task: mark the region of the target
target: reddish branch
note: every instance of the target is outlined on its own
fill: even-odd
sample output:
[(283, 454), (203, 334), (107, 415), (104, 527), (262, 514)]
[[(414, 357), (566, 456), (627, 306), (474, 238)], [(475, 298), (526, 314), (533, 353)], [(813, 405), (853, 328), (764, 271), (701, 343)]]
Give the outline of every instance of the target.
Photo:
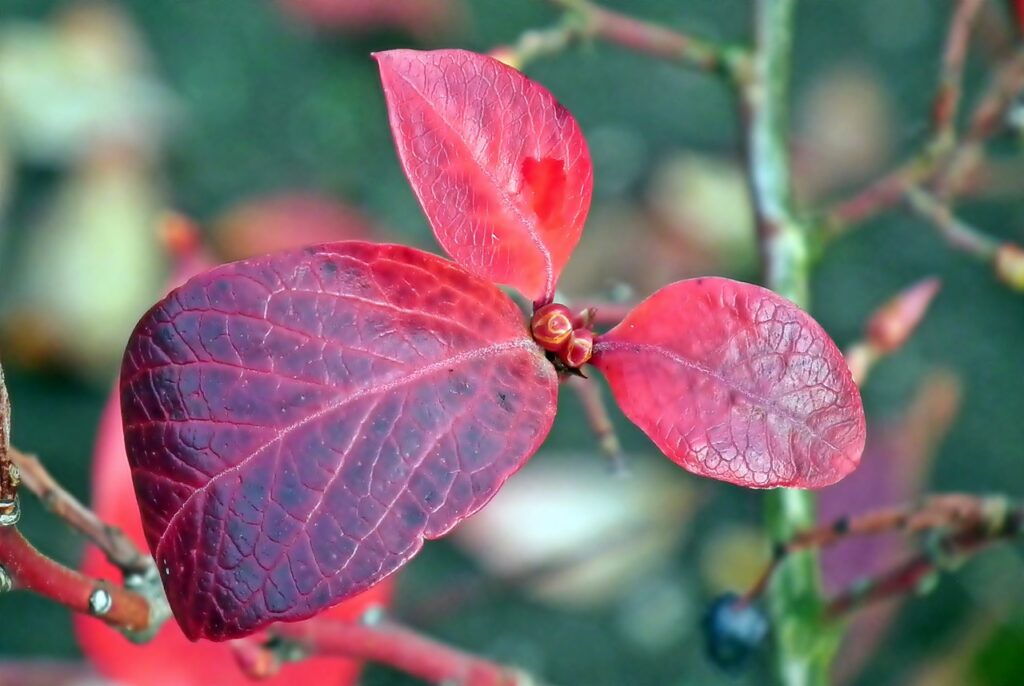
[(310, 655), (343, 657), (379, 663), (434, 684), (449, 684), (460, 686), (514, 686), (528, 683), (526, 676), (516, 670), (493, 663), (422, 636), (409, 629), (387, 622), (371, 625), (321, 618), (299, 623), (276, 625), (272, 634), (296, 644)]
[(791, 554), (803, 550), (826, 548), (850, 537), (899, 532), (909, 535), (931, 532), (939, 534), (931, 546), (904, 562), (878, 576), (853, 585), (830, 600), (825, 609), (826, 617), (837, 618), (865, 605), (896, 596), (915, 592), (921, 588), (922, 583), (937, 572), (949, 567), (951, 562), (974, 553), (994, 543), (1021, 535), (1024, 524), (1024, 506), (1015, 506), (1003, 497), (988, 497), (953, 493), (928, 496), (918, 504), (878, 509), (856, 517), (846, 517), (800, 532), (776, 549), (774, 559), (756, 583), (743, 597), (742, 602), (751, 602), (761, 595), (779, 563)]
[(110, 562), (116, 566), (125, 574), (146, 574), (153, 566), (152, 558), (143, 552), (118, 528), (105, 524), (94, 513), (56, 482), (35, 456), (23, 453), (12, 446), (9, 451), (9, 457), (19, 470), (22, 484), (38, 497), (48, 509), (86, 537), (102, 550)]
[(933, 128), (937, 137), (952, 136), (962, 92), (963, 71), (972, 27), (979, 11), (984, 4), (984, 0), (960, 0), (953, 14), (944, 50), (939, 86), (933, 105)]
[(18, 475), (17, 470), (13, 466), (8, 455), (9, 450), (10, 424), (10, 407), (8, 394), (6, 389), (2, 367), (0, 367), (0, 517), (4, 520), (16, 520), (17, 514), (17, 497)]
[(43, 555), (26, 540), (14, 526), (0, 528), (0, 562), (10, 580), (12, 588), (31, 591), (80, 613), (91, 614), (114, 626), (136, 632), (142, 632), (149, 628), (150, 620), (149, 604), (145, 598), (122, 588), (92, 579), (65, 567)]
[(597, 439), (601, 449), (609, 459), (612, 472), (618, 475), (624, 475), (629, 472), (627, 459), (625, 455), (611, 419), (601, 391), (601, 386), (594, 381), (578, 377), (569, 377), (567, 382), (577, 395), (581, 403), (590, 428)]
[(932, 194), (916, 186), (907, 189), (907, 199), (910, 207), (917, 214), (928, 220), (945, 239), (950, 246), (984, 261), (990, 261), (994, 259), (998, 249), (999, 243), (956, 217), (950, 208)]
[(630, 50), (703, 70), (728, 72), (737, 67), (732, 60), (739, 55), (738, 51), (730, 51), (712, 42), (671, 30), (659, 25), (634, 18), (599, 6), (586, 0), (548, 0), (554, 5), (579, 16), (583, 23), (582, 31), (584, 35), (615, 44)]
[(952, 16), (945, 45), (937, 92), (932, 105), (932, 135), (922, 150), (850, 199), (836, 206), (830, 214), (835, 231), (857, 224), (898, 203), (909, 188), (926, 181), (948, 162), (953, 149), (956, 118), (961, 100), (964, 62), (966, 58), (971, 28), (984, 0), (960, 0)]

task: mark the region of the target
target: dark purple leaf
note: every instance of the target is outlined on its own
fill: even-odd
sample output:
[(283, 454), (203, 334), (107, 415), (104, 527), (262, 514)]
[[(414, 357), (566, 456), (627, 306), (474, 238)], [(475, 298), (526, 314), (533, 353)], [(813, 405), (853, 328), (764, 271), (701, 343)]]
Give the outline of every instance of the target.
[(406, 247), (346, 242), (235, 263), (202, 274), (168, 296), (143, 318), (129, 342), (122, 370), (121, 392), (126, 443), (148, 542), (154, 552), (175, 615), (188, 637), (219, 640), (246, 635), (272, 622), (303, 619), (365, 589), (392, 573), (418, 551), (424, 539), (437, 538), (484, 505), (538, 447), (554, 420), (557, 374), (528, 334), (522, 314), (504, 293), (444, 259)]

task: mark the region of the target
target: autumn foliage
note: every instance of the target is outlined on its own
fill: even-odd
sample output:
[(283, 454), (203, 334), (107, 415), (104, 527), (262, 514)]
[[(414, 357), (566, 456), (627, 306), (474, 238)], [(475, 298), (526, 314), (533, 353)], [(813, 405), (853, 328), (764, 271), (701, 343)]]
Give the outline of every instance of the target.
[[(352, 241), (253, 258), (207, 271), (173, 292), (142, 318), (126, 349), (121, 380), (124, 433), (145, 532), (174, 612), (187, 637), (220, 640), (251, 634), (273, 622), (302, 620), (376, 585), (412, 558), (427, 539), (437, 538), (485, 505), (505, 481), (538, 450), (554, 420), (559, 379), (594, 368), (605, 374), (622, 409), (670, 459), (695, 473), (750, 487), (821, 487), (835, 482), (857, 467), (866, 431), (860, 397), (840, 352), (817, 323), (793, 304), (763, 288), (716, 277), (669, 284), (642, 302), (609, 332), (593, 332), (585, 312), (573, 317), (571, 335), (557, 343), (530, 334), (555, 299), (558, 278), (580, 238), (590, 203), (592, 170), (585, 140), (573, 117), (547, 90), (495, 59), (459, 50), (397, 51), (376, 54), (400, 161), (439, 242), (453, 262), (412, 248)], [(526, 299), (535, 313), (532, 319), (497, 284), (509, 286)]]

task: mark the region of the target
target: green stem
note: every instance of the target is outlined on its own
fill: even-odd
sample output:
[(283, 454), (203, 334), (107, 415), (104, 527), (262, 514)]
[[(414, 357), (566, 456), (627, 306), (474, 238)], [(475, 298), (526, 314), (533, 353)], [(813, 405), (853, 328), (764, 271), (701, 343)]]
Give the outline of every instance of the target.
[[(795, 0), (757, 0), (755, 20), (756, 45), (750, 71), (744, 81), (742, 92), (747, 141), (748, 175), (755, 206), (765, 285), (804, 308), (809, 306), (809, 261), (808, 230), (794, 208), (789, 151), (788, 109)], [(813, 686), (829, 684), (829, 668), (837, 643), (837, 630), (823, 623), (823, 604), (817, 555), (811, 551), (790, 556), (777, 570), (768, 589), (768, 606), (773, 620), (777, 679), (786, 686)], [(766, 528), (775, 541), (788, 541), (795, 532), (815, 526), (815, 495), (806, 491), (780, 489), (766, 494)]]

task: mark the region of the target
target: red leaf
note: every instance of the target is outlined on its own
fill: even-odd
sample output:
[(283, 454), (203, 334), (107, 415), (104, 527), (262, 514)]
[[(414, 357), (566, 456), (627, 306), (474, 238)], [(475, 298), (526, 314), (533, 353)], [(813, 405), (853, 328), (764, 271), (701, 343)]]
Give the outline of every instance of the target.
[(405, 247), (346, 242), (234, 263), (203, 274), (172, 293), (145, 316), (131, 337), (122, 369), (121, 395), (127, 447), (145, 527), (173, 610), (186, 635), (217, 640), (247, 635), (271, 622), (300, 620), (373, 585), (400, 567), (420, 549), (424, 538), (437, 538), (484, 505), (538, 447), (554, 420), (557, 374), (527, 332), (521, 311), (500, 290), (438, 257)]
[(534, 301), (548, 302), (553, 295), (557, 279), (580, 237), (591, 199), (592, 169), (586, 143), (574, 119), (545, 88), (491, 57), (458, 50), (421, 51), (396, 50), (376, 54), (389, 111), (390, 121), (401, 163), (441, 245), (455, 260), (476, 275), (514, 287)]
[[(168, 623), (150, 642), (140, 645), (130, 643), (118, 631), (89, 616), (76, 614), (73, 618), (76, 636), (84, 654), (99, 673), (123, 686), (250, 686), (254, 682), (240, 670), (231, 648), (226, 644), (207, 642), (191, 643), (174, 623)], [(138, 545), (145, 546), (142, 523), (132, 486), (121, 425), (119, 396), (113, 393), (101, 419), (94, 453), (92, 501), (94, 509), (106, 523), (119, 527)], [(358, 682), (359, 666), (355, 661), (335, 658), (313, 658), (295, 663), (285, 663), (279, 675), (259, 683), (269, 686), (283, 686), (296, 683), (329, 683), (335, 686), (345, 686)], [(372, 606), (389, 604), (393, 585), (387, 581), (328, 610), (327, 615), (334, 619), (356, 621)], [(81, 568), (83, 572), (95, 577), (118, 580), (121, 573), (105, 559), (99, 548), (88, 546)]]
[(598, 339), (592, 361), (608, 378), (613, 393), (626, 415), (646, 432), (668, 457), (693, 473), (745, 486), (762, 488), (784, 486), (815, 488), (836, 482), (856, 467), (865, 443), (865, 423), (860, 396), (839, 350), (816, 322), (790, 302), (763, 288), (720, 278), (699, 278), (668, 285), (637, 306), (618, 326)]

